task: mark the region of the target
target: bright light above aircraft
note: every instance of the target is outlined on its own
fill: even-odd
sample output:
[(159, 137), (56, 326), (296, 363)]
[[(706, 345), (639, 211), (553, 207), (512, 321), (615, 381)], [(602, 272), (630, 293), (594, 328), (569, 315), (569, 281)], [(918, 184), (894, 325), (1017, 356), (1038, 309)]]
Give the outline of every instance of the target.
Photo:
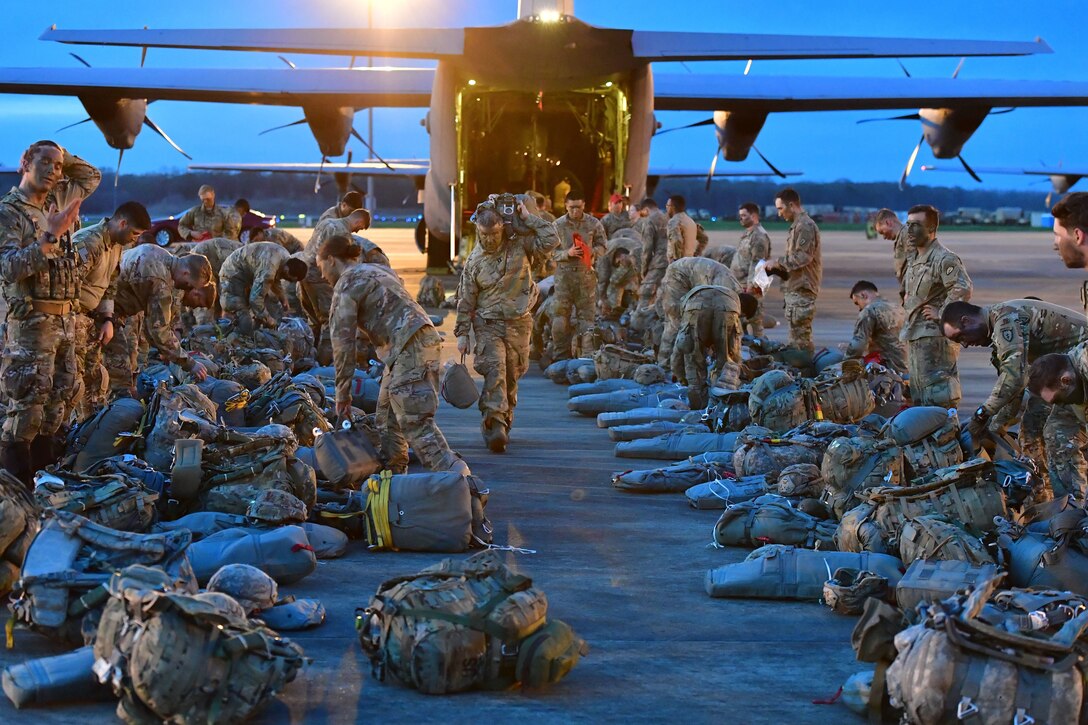
[(540, 12), (539, 17), (540, 21), (546, 23), (554, 23), (559, 21), (561, 17), (560, 13), (556, 10), (544, 10)]
[(477, 82), (476, 81), (475, 79), (472, 79), (468, 80), (468, 85), (471, 86), (475, 86)]

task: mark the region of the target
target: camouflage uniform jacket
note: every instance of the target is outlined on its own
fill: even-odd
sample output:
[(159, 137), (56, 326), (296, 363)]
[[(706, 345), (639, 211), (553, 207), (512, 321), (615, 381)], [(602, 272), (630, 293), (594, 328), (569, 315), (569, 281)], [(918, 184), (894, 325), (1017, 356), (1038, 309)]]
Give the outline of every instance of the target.
[(928, 320), (924, 317), (923, 308), (927, 306), (935, 307), (938, 317), (947, 303), (954, 301), (970, 301), (972, 283), (959, 257), (942, 245), (935, 239), (925, 250), (916, 252), (908, 261), (904, 279), (906, 322), (900, 337), (904, 342), (930, 337), (942, 337), (942, 332), (938, 322)]
[(378, 349), (387, 370), (391, 368), (405, 345), (419, 329), (433, 326), (428, 314), (408, 293), (398, 279), (383, 267), (364, 263), (355, 265), (344, 271), (334, 288), (329, 320), (335, 370), (336, 400), (350, 400), (350, 391), (356, 365), (356, 339), (358, 330), (363, 330)]
[(194, 234), (207, 233), (213, 237), (227, 237), (232, 227), (230, 213), (226, 207), (215, 205), (209, 212), (202, 203), (189, 209), (183, 214), (178, 223), (178, 233), (182, 239), (189, 240)]
[(341, 218), (339, 210), (339, 202), (323, 212), (319, 217), (315, 225), (315, 229), (320, 223), (330, 219), (337, 219)]
[(783, 282), (783, 292), (798, 292), (818, 295), (820, 289), (822, 276), (822, 266), (819, 229), (816, 224), (806, 212), (800, 211), (792, 222), (787, 234), (785, 255), (778, 260), (779, 264), (790, 273), (789, 279)]
[(770, 258), (771, 250), (771, 239), (760, 223), (744, 230), (733, 257), (731, 267), (732, 272), (743, 289), (748, 289), (753, 285), (752, 280), (756, 265), (761, 261)]
[(629, 215), (625, 212), (618, 214), (614, 214), (610, 212), (601, 218), (601, 222), (606, 234), (609, 239), (619, 230), (632, 227), (632, 223)]
[(668, 243), (667, 258), (670, 263), (678, 259), (695, 255), (697, 246), (697, 226), (694, 220), (685, 212), (677, 212), (667, 223), (667, 237)]
[(674, 291), (684, 294), (696, 287), (703, 286), (712, 286), (725, 288), (738, 293), (742, 288), (728, 267), (712, 259), (705, 257), (686, 257), (671, 263), (667, 269), (662, 283), (669, 295)]
[(180, 345), (172, 329), (174, 284), (173, 271), (178, 263), (178, 259), (160, 247), (150, 244), (141, 244), (122, 254), (115, 301), (115, 313), (120, 318), (127, 318), (144, 311), (144, 327), (151, 343), (166, 362), (176, 362), (187, 371), (192, 365), (192, 361)]
[(391, 269), (391, 263), (387, 256), (380, 247), (370, 240), (358, 234), (352, 234), (351, 237), (362, 249), (362, 261), (366, 263), (380, 265)]
[(668, 217), (658, 209), (653, 211), (646, 217), (641, 219), (643, 243), (642, 248), (642, 272), (644, 276), (650, 269), (658, 267), (666, 267), (668, 263)]
[(468, 335), (474, 319), (507, 320), (522, 318), (530, 313), (536, 303), (538, 291), (531, 274), (531, 258), (548, 255), (559, 242), (556, 225), (531, 214), (524, 223), (532, 229), (532, 234), (519, 235), (512, 240), (505, 241), (501, 248), (491, 253), (485, 251), (481, 245), (477, 245), (467, 260), (459, 282), (456, 325), (453, 333), (458, 337)]
[(292, 254), (298, 253), (303, 250), (303, 245), (294, 235), (287, 231), (276, 227), (272, 227), (263, 231), (268, 241), (273, 242), (278, 244)]
[(306, 244), (301, 254), (302, 258), (310, 266), (315, 266), (319, 252), (327, 240), (338, 235), (352, 236), (352, 231), (349, 223), (345, 218), (331, 217), (318, 223), (315, 227), (310, 239)]
[(224, 291), (228, 286), (249, 289), (249, 308), (257, 319), (262, 318), (268, 315), (265, 304), (269, 295), (275, 295), (286, 308), (286, 296), (277, 280), (278, 275), (284, 262), (291, 257), (290, 253), (281, 246), (273, 242), (254, 242), (241, 247), (227, 257), (219, 272), (220, 286)]
[(97, 224), (82, 229), (73, 237), (73, 244), (76, 252), (78, 276), (80, 280), (79, 299), (82, 312), (89, 314), (112, 315), (114, 311), (114, 298), (116, 294), (121, 256), (125, 250), (122, 246), (111, 241), (108, 226), (109, 219), (105, 218)]
[(573, 264), (585, 264), (578, 258), (570, 257), (567, 252), (574, 244), (574, 235), (579, 234), (582, 240), (591, 249), (593, 256), (591, 268), (595, 268), (597, 259), (606, 252), (607, 242), (603, 226), (599, 220), (590, 214), (586, 213), (581, 220), (576, 221), (565, 215), (557, 219), (555, 223), (555, 228), (558, 234), (558, 245), (553, 247), (552, 256), (558, 268)]
[(905, 297), (905, 275), (908, 262), (913, 254), (913, 248), (909, 241), (909, 237), (906, 225), (902, 225), (899, 230), (893, 243), (893, 255), (895, 275), (899, 283), (901, 298)]
[(991, 416), (1021, 397), (1025, 388), (1031, 363), (1045, 354), (1066, 352), (1088, 339), (1088, 321), (1082, 314), (1060, 306), (1040, 301), (1019, 299), (992, 305), (984, 309), (990, 328), (993, 365), (998, 372), (998, 380), (982, 408)]
[(189, 248), (189, 253), (202, 255), (208, 258), (213, 272), (213, 279), (218, 279), (223, 265), (228, 257), (243, 246), (241, 242), (223, 237), (217, 237), (196, 244)]
[(899, 336), (906, 317), (903, 308), (897, 304), (892, 304), (878, 296), (859, 313), (851, 340), (848, 342), (845, 353), (848, 357), (862, 357), (871, 352), (879, 352), (887, 366), (899, 372), (906, 372), (906, 354)]
[(224, 236), (230, 239), (236, 240), (240, 240), (240, 236), (243, 220), (243, 215), (233, 206), (227, 208), (228, 221)]

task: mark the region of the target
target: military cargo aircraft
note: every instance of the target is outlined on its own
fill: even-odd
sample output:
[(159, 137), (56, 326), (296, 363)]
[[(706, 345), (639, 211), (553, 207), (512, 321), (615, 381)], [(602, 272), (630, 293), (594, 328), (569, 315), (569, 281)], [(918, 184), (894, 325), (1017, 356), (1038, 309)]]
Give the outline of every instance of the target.
[[(1020, 175), (1048, 177), (1052, 187), (1045, 199), (1045, 205), (1049, 208), (1055, 194), (1060, 195), (1067, 193), (1078, 181), (1088, 175), (1088, 169), (1081, 167), (1065, 168), (1060, 164), (1055, 167), (1048, 167), (1044, 164), (1037, 167), (976, 167), (975, 171), (980, 174)], [(960, 168), (929, 165), (924, 165), (920, 167), (922, 171), (963, 172)]]

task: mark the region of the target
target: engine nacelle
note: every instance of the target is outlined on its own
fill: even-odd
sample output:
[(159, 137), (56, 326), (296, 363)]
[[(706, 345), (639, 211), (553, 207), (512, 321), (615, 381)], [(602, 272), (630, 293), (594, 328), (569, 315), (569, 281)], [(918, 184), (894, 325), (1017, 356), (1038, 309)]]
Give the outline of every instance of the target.
[(307, 122), (323, 156), (328, 157), (337, 157), (343, 155), (353, 127), (355, 112), (354, 107), (342, 107), (318, 105), (314, 106), (303, 106), (304, 115)]
[(1049, 176), (1053, 188), (1053, 192), (1059, 194), (1066, 194), (1082, 177), (1078, 175), (1054, 174)]
[(115, 149), (124, 150), (132, 148), (136, 139), (143, 127), (147, 109), (147, 100), (122, 98), (118, 99), (105, 99), (97, 97), (78, 97), (88, 115), (102, 133), (109, 146)]
[(990, 108), (964, 108), (958, 109), (941, 108), (937, 109), (920, 109), (919, 113), (923, 128), (923, 134), (935, 157), (939, 159), (951, 159), (959, 156), (965, 144), (989, 114)]
[(719, 146), (725, 160), (733, 162), (738, 161), (743, 161), (748, 157), (749, 153), (766, 121), (768, 113), (764, 112), (726, 111), (715, 111), (713, 115), (714, 124)]

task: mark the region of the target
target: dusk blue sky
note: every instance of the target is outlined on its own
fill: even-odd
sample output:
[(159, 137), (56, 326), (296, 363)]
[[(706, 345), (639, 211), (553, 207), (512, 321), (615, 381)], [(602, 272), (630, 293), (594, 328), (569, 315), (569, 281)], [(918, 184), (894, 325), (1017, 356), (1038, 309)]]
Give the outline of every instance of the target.
[[(1088, 3), (1069, 0), (1042, 4), (1008, 0), (890, 3), (787, 0), (760, 2), (671, 0), (667, 2), (575, 0), (576, 16), (594, 25), (643, 29), (1028, 40), (1040, 35), (1054, 48), (1054, 54), (1023, 58), (968, 59), (959, 77), (1088, 80), (1088, 52), (1083, 35), (1088, 23)], [(209, 27), (366, 27), (366, 0), (189, 0), (179, 3), (121, 0), (106, 2), (65, 0), (47, 3), (17, 3), (5, 8), (5, 42), (0, 45), (0, 66), (72, 66), (71, 49), (96, 66), (138, 66), (140, 50), (68, 46), (36, 40), (51, 23), (66, 28)], [(771, 115), (756, 145), (779, 167), (804, 170), (806, 180), (896, 181), (921, 131), (917, 121), (856, 125), (856, 120), (895, 113), (825, 112)], [(260, 130), (302, 118), (300, 109), (270, 106), (157, 102), (148, 114), (199, 162), (278, 162), (319, 160), (316, 144), (304, 125), (258, 137)], [(988, 119), (964, 149), (964, 156), (975, 166), (1032, 166), (1042, 162), (1088, 167), (1088, 108), (1024, 109)], [(91, 123), (56, 134), (58, 128), (86, 117), (76, 98), (0, 95), (0, 164), (14, 164), (29, 141), (50, 136), (102, 167), (114, 167), (117, 158)], [(516, 18), (516, 0), (386, 0), (374, 4), (374, 22), (379, 27), (453, 27), (502, 24)], [(376, 109), (375, 146), (384, 157), (426, 157), (428, 141), (419, 123), (424, 109)], [(147, 66), (190, 67), (196, 75), (208, 68), (275, 68), (283, 65), (273, 54), (154, 50), (148, 52)], [(899, 76), (900, 68), (890, 60), (755, 62), (751, 74)], [(703, 128), (664, 136), (653, 141), (653, 165), (705, 168), (714, 151), (713, 131)], [(187, 161), (146, 128), (125, 158), (123, 172), (183, 169)], [(904, 60), (913, 76), (950, 76), (959, 59)], [(967, 176), (916, 172), (911, 178), (918, 183), (974, 186)], [(985, 176), (985, 188), (1046, 189), (1024, 178)], [(290, 60), (304, 67), (346, 66), (348, 58), (297, 55)], [(691, 72), (742, 73), (744, 63), (686, 63)], [(657, 113), (666, 128), (691, 122), (707, 113)], [(719, 168), (760, 168), (755, 154), (741, 165), (719, 164)], [(659, 71), (686, 72), (680, 64), (656, 64)], [(924, 146), (918, 164), (934, 162), (928, 147)], [(365, 112), (358, 113), (357, 127), (365, 130)], [(353, 140), (356, 160), (366, 152)]]

